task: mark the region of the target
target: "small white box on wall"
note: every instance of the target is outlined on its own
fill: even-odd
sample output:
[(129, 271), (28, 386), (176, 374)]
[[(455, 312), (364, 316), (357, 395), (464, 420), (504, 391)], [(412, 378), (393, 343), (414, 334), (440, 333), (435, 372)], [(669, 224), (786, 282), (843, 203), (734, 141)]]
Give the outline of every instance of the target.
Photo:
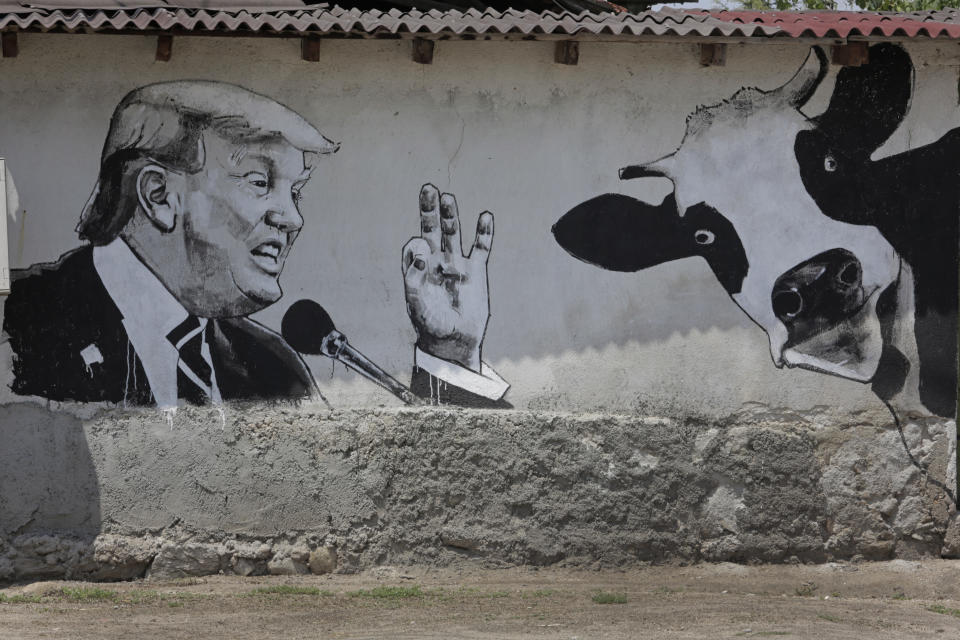
[(10, 293), (10, 275), (7, 230), (7, 187), (5, 160), (0, 157), (0, 295), (5, 295)]

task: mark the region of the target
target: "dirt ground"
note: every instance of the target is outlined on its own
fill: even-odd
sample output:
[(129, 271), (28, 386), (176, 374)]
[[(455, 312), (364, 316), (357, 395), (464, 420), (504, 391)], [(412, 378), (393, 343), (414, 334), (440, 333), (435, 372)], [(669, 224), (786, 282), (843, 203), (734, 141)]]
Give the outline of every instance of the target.
[(258, 638), (361, 639), (494, 639), (537, 638), (571, 640), (664, 638), (669, 639), (792, 637), (802, 639), (960, 639), (960, 561), (895, 562), (877, 563), (750, 567), (730, 564), (639, 568), (620, 572), (552, 569), (462, 570), (430, 570), (387, 567), (352, 576), (278, 576), (247, 578), (228, 576), (120, 583), (40, 582), (0, 588), (0, 639), (62, 638), (67, 639), (193, 638), (242, 640)]

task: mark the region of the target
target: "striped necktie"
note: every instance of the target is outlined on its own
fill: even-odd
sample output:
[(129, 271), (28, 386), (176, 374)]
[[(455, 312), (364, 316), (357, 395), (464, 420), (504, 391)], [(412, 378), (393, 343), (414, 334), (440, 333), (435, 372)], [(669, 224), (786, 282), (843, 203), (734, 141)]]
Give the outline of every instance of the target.
[(212, 369), (209, 353), (209, 347), (203, 336), (210, 325), (206, 319), (201, 320), (191, 314), (187, 319), (175, 328), (167, 335), (167, 339), (173, 344), (179, 353), (179, 359), (177, 365), (177, 385), (178, 397), (198, 405), (208, 403), (213, 396)]

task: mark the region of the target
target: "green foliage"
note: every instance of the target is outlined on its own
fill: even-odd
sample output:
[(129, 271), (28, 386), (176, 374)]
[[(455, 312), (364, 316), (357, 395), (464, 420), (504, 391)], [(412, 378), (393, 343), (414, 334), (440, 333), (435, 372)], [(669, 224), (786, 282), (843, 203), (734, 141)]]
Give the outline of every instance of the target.
[(956, 0), (916, 0), (912, 1), (902, 0), (856, 0), (856, 5), (865, 10), (876, 11), (892, 11), (903, 12), (929, 10), (937, 10), (949, 8), (955, 8), (960, 6), (960, 2)]
[(807, 9), (814, 10), (835, 10), (837, 7), (837, 3), (829, 0), (742, 0), (738, 8), (748, 10), (771, 10), (786, 11)]

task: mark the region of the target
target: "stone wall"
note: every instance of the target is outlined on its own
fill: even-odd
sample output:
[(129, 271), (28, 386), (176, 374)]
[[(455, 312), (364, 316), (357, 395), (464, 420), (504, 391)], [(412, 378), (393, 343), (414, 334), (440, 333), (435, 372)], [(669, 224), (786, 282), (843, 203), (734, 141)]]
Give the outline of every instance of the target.
[[(509, 565), (630, 566), (646, 562), (818, 562), (841, 559), (913, 558), (940, 554), (948, 524), (949, 502), (929, 478), (945, 476), (947, 446), (932, 446), (920, 460), (929, 477), (913, 466), (885, 415), (839, 416), (825, 409), (801, 413), (752, 405), (723, 419), (505, 411), (407, 410), (333, 411), (290, 406), (183, 410), (170, 421), (158, 414), (100, 412), (83, 420), (24, 402), (0, 409), (8, 435), (0, 454), (0, 579), (63, 575), (107, 579), (231, 572), (242, 574), (355, 571), (379, 565)], [(947, 438), (942, 431), (928, 434), (937, 445)], [(907, 440), (919, 437), (919, 427), (906, 428)]]

